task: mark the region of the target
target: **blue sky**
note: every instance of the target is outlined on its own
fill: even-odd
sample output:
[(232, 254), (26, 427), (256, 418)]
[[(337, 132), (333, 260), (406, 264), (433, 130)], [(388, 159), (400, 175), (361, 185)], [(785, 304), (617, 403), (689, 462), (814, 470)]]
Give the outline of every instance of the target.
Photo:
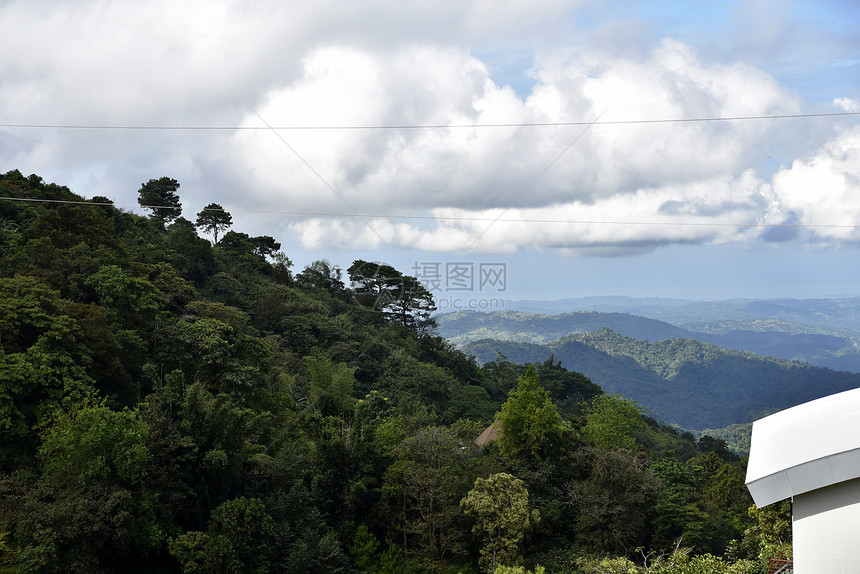
[[(860, 112), (860, 3), (768, 1), (727, 2), (507, 0), (408, 2), (155, 1), (151, 2), (6, 0), (0, 6), (0, 169), (36, 173), (88, 197), (104, 195), (133, 212), (141, 183), (164, 175), (179, 179), (187, 219), (214, 201), (233, 213), (235, 230), (278, 238), (297, 270), (322, 257), (346, 269), (355, 258), (389, 262), (408, 274), (413, 267), (455, 269), (505, 266), (505, 290), (479, 285), (471, 292), (438, 288), (439, 303), (482, 301), (495, 297), (549, 299), (591, 295), (665, 296), (695, 299), (858, 296), (860, 277), (860, 115), (654, 124), (647, 121)], [(100, 129), (24, 128), (17, 125), (89, 125)], [(119, 127), (220, 127), (216, 130), (123, 129)]]

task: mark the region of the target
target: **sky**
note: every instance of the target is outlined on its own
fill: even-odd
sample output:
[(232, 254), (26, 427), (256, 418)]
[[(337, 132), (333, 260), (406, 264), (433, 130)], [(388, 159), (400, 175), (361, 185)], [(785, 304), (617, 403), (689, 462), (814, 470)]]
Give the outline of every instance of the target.
[(550, 299), (602, 295), (722, 299), (744, 297), (856, 297), (860, 289), (860, 1), (668, 1), (588, 0), (281, 1), (179, 0), (132, 2), (108, 0), (0, 0), (0, 171), (35, 173), (86, 197), (107, 196), (123, 209), (142, 214), (136, 199), (143, 182), (165, 176), (179, 180), (184, 217), (192, 221), (204, 206), (215, 202), (233, 214), (233, 231), (275, 237), (298, 271), (321, 258), (345, 269), (356, 259), (387, 262), (431, 287), (440, 309), (493, 308), (503, 299)]

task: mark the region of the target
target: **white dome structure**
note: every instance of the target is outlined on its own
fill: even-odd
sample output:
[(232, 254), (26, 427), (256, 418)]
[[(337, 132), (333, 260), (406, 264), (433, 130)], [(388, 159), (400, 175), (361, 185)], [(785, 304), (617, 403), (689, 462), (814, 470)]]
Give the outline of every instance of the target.
[(857, 574), (860, 570), (860, 389), (854, 389), (795, 406), (754, 422), (753, 426), (746, 484), (756, 505), (762, 507), (788, 498), (792, 498), (792, 528), (795, 574)]

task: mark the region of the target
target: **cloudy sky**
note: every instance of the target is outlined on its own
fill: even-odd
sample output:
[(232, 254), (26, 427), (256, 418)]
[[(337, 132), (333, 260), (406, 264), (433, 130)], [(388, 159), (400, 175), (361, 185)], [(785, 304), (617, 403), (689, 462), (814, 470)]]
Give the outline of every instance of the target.
[(135, 2), (104, 0), (0, 0), (0, 169), (35, 173), (85, 196), (104, 195), (138, 213), (137, 192), (143, 182), (166, 175), (179, 180), (185, 218), (193, 220), (204, 205), (218, 202), (234, 215), (234, 231), (275, 236), (298, 270), (323, 257), (345, 268), (356, 258), (385, 261), (432, 284), (443, 307), (494, 297), (550, 299), (589, 295), (664, 296), (690, 298), (859, 296), (860, 271), (860, 3), (852, 0), (707, 2), (593, 0), (276, 1), (178, 0)]

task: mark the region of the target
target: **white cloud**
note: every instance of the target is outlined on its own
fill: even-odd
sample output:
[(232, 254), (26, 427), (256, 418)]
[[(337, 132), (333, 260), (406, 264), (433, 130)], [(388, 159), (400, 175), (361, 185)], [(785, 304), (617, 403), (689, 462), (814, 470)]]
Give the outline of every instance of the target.
[(860, 112), (860, 101), (855, 100), (850, 98), (843, 97), (841, 98), (835, 98), (832, 103), (839, 108), (846, 112)]
[[(601, 48), (567, 36), (579, 3), (555, 0), (538, 3), (512, 0), (418, 2), (298, 3), (194, 0), (134, 3), (103, 1), (62, 2), (17, 0), (0, 4), (0, 52), (18, 56), (0, 61), (0, 106), (8, 122), (133, 125), (354, 126), (509, 124), (505, 127), (463, 127), (410, 129), (250, 130), (230, 132), (58, 130), (0, 131), (0, 155), (9, 166), (80, 184), (82, 194), (109, 196), (132, 205), (140, 182), (163, 175), (180, 178), (184, 203), (193, 211), (212, 201), (237, 210), (407, 214), (491, 218), (508, 208), (505, 218), (635, 222), (631, 224), (528, 224), (499, 221), (482, 233), (489, 221), (440, 220), (431, 225), (413, 220), (312, 218), (289, 226), (307, 248), (406, 246), (419, 249), (507, 251), (529, 247), (571, 250), (641, 250), (667, 243), (753, 241), (761, 230), (742, 226), (760, 222), (839, 220), (855, 219), (856, 161), (848, 132), (825, 147), (820, 131), (780, 122), (750, 121), (519, 127), (510, 124), (732, 117), (801, 112), (800, 100), (763, 70), (743, 63), (715, 62), (683, 42), (668, 38), (643, 50)], [(531, 63), (532, 91), (518, 93), (495, 78), (491, 56), (505, 49), (505, 41), (541, 55)], [(803, 154), (789, 156), (770, 187), (762, 168), (779, 147), (805, 146)], [(857, 102), (845, 97), (832, 102), (843, 109), (856, 109)], [(821, 237), (853, 237), (854, 231), (821, 231)], [(810, 200), (809, 181), (825, 191)]]
[(293, 228), (308, 247), (370, 248), (379, 245), (381, 236), (385, 244), (437, 251), (511, 252), (523, 248), (551, 248), (575, 252), (616, 247), (625, 250), (642, 250), (672, 243), (721, 243), (754, 239), (773, 208), (770, 186), (749, 170), (730, 181), (707, 180), (659, 189), (641, 189), (631, 194), (609, 196), (593, 203), (571, 202), (536, 208), (477, 211), (447, 208), (433, 209), (437, 227), (429, 229), (406, 223), (395, 224), (388, 220), (336, 222), (327, 225), (324, 220), (315, 219), (297, 224)]
[[(280, 139), (270, 132), (242, 132), (234, 138), (228, 155), (239, 159), (236, 168), (248, 170), (260, 199), (302, 205), (341, 206), (331, 186), (359, 211), (425, 209), (439, 206), (469, 208), (548, 205), (567, 200), (595, 201), (603, 197), (634, 192), (639, 188), (690, 182), (717, 176), (729, 177), (762, 158), (761, 142), (771, 134), (772, 124), (751, 122), (690, 123), (550, 127), (434, 128), (421, 129), (281, 131)], [(567, 61), (537, 70), (535, 91), (523, 102), (511, 89), (495, 85), (485, 65), (460, 49), (410, 45), (382, 55), (344, 47), (320, 49), (305, 59), (301, 78), (270, 93), (259, 113), (270, 124), (280, 126), (355, 126), (508, 124), (592, 121), (605, 111), (600, 120), (703, 118), (795, 112), (798, 104), (767, 75), (745, 66), (705, 66), (684, 46), (668, 40), (646, 60)], [(255, 114), (248, 114), (245, 125), (261, 125)]]
[(860, 240), (860, 127), (856, 126), (841, 133), (810, 157), (795, 160), (790, 167), (779, 171), (773, 178), (773, 188), (780, 210), (786, 213), (794, 213), (802, 224), (812, 226), (814, 234), (826, 240)]
[[(490, 218), (509, 206), (513, 218), (635, 222), (632, 226), (606, 225), (529, 225), (499, 222), (475, 241), (488, 222), (443, 222), (433, 231), (383, 221), (370, 224), (389, 243), (418, 248), (502, 251), (528, 247), (580, 248), (618, 244), (632, 247), (680, 242), (720, 242), (752, 237), (749, 228), (736, 229), (728, 224), (750, 224), (771, 217), (764, 185), (747, 166), (764, 161), (768, 137), (774, 137), (774, 123), (741, 121), (622, 125), (424, 129), (281, 131), (289, 147), (270, 132), (242, 132), (234, 138), (229, 155), (246, 171), (257, 199), (270, 205), (344, 212), (408, 214), (430, 209), (436, 215)], [(743, 65), (703, 65), (685, 45), (669, 40), (642, 60), (570, 59), (548, 63), (536, 73), (537, 85), (526, 101), (493, 82), (486, 67), (463, 50), (423, 46), (407, 46), (385, 57), (344, 47), (319, 50), (305, 60), (302, 78), (270, 94), (260, 114), (272, 125), (303, 126), (439, 125), (546, 123), (592, 119), (606, 109), (605, 119), (616, 120), (730, 117), (795, 112), (799, 105), (766, 74)], [(292, 226), (307, 247), (373, 246), (381, 241), (364, 224), (315, 221)], [(680, 220), (720, 225), (670, 225)], [(246, 125), (259, 125), (259, 119), (249, 115)]]
[(337, 245), (344, 248), (367, 248), (379, 244), (377, 233), (383, 237), (386, 244), (438, 251), (510, 252), (520, 249), (557, 249), (570, 254), (600, 253), (607, 254), (647, 250), (673, 243), (709, 243), (753, 242), (758, 239), (783, 240), (796, 238), (796, 226), (807, 226), (806, 235), (825, 241), (857, 241), (860, 236), (860, 127), (855, 126), (841, 132), (810, 157), (797, 160), (774, 175), (771, 184), (749, 169), (731, 179), (715, 178), (660, 187), (640, 188), (632, 193), (609, 194), (589, 202), (577, 200), (539, 207), (477, 210), (454, 208), (438, 208), (431, 211), (437, 219), (433, 228), (406, 223), (394, 224), (387, 220), (328, 225), (321, 219), (295, 226), (301, 237), (308, 224), (316, 227), (314, 247)]

